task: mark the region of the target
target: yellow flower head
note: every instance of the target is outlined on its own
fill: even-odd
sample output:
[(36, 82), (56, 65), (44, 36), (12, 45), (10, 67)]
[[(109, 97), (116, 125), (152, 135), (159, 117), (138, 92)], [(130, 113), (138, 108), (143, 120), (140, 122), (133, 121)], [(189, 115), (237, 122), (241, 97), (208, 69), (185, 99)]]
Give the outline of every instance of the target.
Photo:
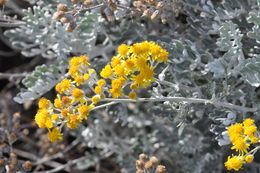
[(80, 117), (78, 115), (74, 114), (70, 115), (69, 114), (67, 121), (67, 127), (71, 129), (77, 128), (77, 126), (80, 120)]
[(98, 85), (99, 86), (96, 86), (94, 90), (95, 94), (101, 94), (102, 92), (102, 87)]
[(82, 118), (83, 119), (87, 119), (88, 116), (91, 109), (92, 108), (86, 105), (81, 105), (78, 109), (78, 111), (80, 115)]
[(254, 125), (246, 126), (244, 128), (244, 134), (250, 136), (254, 136), (255, 135), (257, 131), (257, 127), (253, 124)]
[(96, 95), (92, 97), (92, 101), (94, 105), (98, 103), (100, 100), (100, 95)]
[(62, 140), (63, 137), (62, 132), (61, 134), (58, 128), (54, 128), (48, 132), (48, 139), (52, 142), (57, 142), (61, 140)]
[(104, 79), (100, 79), (100, 81), (99, 79), (97, 83), (99, 87), (100, 85), (102, 88), (105, 84), (106, 86), (106, 83)]
[(228, 127), (228, 134), (230, 138), (231, 142), (233, 142), (239, 137), (242, 135), (243, 135), (243, 125), (240, 123), (236, 123)]
[(45, 124), (46, 128), (50, 129), (53, 128), (53, 123), (51, 119), (51, 118), (48, 117), (46, 120)]
[(237, 151), (241, 154), (244, 155), (242, 154), (247, 153), (250, 145), (247, 143), (243, 137), (239, 137), (234, 141), (233, 146), (231, 149), (233, 149)]
[(70, 103), (71, 99), (67, 96), (63, 96), (61, 100), (62, 100), (62, 104), (64, 105), (68, 105)]
[(254, 120), (250, 118), (248, 118), (243, 121), (243, 125), (246, 127), (250, 126), (254, 124)]
[(100, 74), (100, 76), (106, 79), (107, 78), (111, 78), (112, 77), (112, 73), (113, 73), (112, 69), (110, 65), (106, 65), (102, 70)]
[(57, 108), (61, 109), (63, 105), (62, 106), (62, 102), (60, 98), (56, 98), (54, 101), (54, 106)]
[(116, 67), (116, 66), (121, 64), (121, 60), (120, 59), (118, 56), (114, 56), (111, 61), (111, 65), (113, 68)]
[(81, 99), (84, 95), (84, 92), (80, 89), (79, 88), (75, 88), (74, 90), (73, 88), (72, 94), (73, 98), (77, 100)]
[(46, 120), (49, 115), (48, 111), (45, 109), (39, 109), (36, 115), (35, 116), (35, 121), (37, 125), (41, 128), (45, 128), (46, 126), (45, 127)]
[(122, 44), (118, 47), (118, 51), (119, 55), (123, 56), (123, 57), (127, 55), (129, 48), (126, 44)]
[(58, 93), (62, 94), (66, 91), (67, 91), (71, 88), (72, 84), (71, 85), (71, 80), (64, 78), (66, 79), (64, 79), (59, 83), (57, 84), (55, 88)]
[(252, 163), (253, 162), (254, 156), (250, 154), (246, 156), (245, 155), (245, 159), (246, 163)]
[(134, 99), (134, 101), (137, 97), (136, 92), (132, 91), (129, 93), (129, 98), (132, 99)]
[(84, 80), (85, 82), (84, 77), (85, 76), (79, 75), (75, 75), (74, 80), (75, 81), (77, 86), (84, 84)]
[(38, 103), (38, 105), (39, 109), (46, 108), (48, 108), (50, 106), (51, 102), (47, 99), (43, 97), (43, 98), (40, 99)]
[(225, 166), (227, 169), (228, 170), (232, 170), (232, 169), (236, 171), (237, 171), (242, 168), (242, 167), (244, 163), (244, 161), (243, 156), (233, 156), (231, 157), (229, 156), (227, 161), (225, 162)]
[(116, 76), (120, 77), (125, 75), (125, 67), (122, 65), (116, 65), (118, 66), (114, 67), (114, 72)]

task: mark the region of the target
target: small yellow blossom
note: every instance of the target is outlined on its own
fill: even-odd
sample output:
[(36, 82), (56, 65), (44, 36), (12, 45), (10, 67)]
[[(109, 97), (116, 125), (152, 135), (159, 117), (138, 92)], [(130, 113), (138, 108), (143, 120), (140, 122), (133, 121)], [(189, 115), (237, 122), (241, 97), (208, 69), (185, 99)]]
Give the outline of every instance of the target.
[(89, 78), (89, 73), (88, 75), (87, 73), (83, 75), (84, 81), (88, 80)]
[(100, 95), (96, 95), (92, 97), (92, 100), (93, 104), (97, 104), (100, 100)]
[(70, 103), (71, 99), (67, 96), (63, 96), (62, 99), (63, 106), (64, 104), (65, 106)]
[(102, 92), (102, 87), (98, 85), (98, 86), (95, 87), (94, 92), (97, 94), (101, 94)]
[(69, 115), (67, 119), (67, 127), (71, 129), (73, 129), (77, 128), (78, 124), (80, 120), (79, 116), (75, 114), (71, 114), (73, 115)]
[(132, 99), (134, 99), (134, 101), (137, 97), (136, 92), (132, 91), (129, 93), (129, 98)]
[(74, 90), (73, 88), (72, 94), (73, 98), (77, 99), (76, 100), (80, 99), (84, 96), (84, 92), (80, 89), (79, 88), (75, 88)]
[(45, 109), (39, 109), (36, 115), (35, 116), (35, 121), (40, 128), (44, 128), (46, 127), (45, 122), (46, 124), (46, 120), (49, 115), (48, 111)]
[(118, 66), (114, 67), (114, 72), (116, 76), (120, 77), (125, 75), (125, 67), (122, 65), (116, 65)]
[(38, 105), (39, 109), (46, 108), (48, 108), (50, 106), (51, 102), (49, 100), (45, 98), (41, 98), (38, 103)]
[(249, 125), (251, 126), (244, 127), (244, 134), (250, 136), (254, 136), (254, 135), (257, 131), (257, 127), (254, 125)]
[(239, 137), (234, 141), (233, 146), (231, 149), (233, 149), (237, 151), (241, 154), (247, 153), (250, 145), (247, 143), (243, 137)]
[(62, 140), (63, 137), (62, 132), (61, 134), (58, 128), (54, 128), (48, 132), (48, 139), (52, 142), (57, 142), (61, 140)]
[(112, 69), (110, 65), (106, 65), (102, 70), (100, 74), (101, 76), (102, 77), (106, 79), (107, 78), (111, 78), (112, 77), (112, 73), (113, 73)]
[(126, 44), (122, 44), (118, 47), (118, 51), (119, 55), (124, 56), (122, 57), (126, 56), (129, 48)]
[(252, 163), (253, 162), (254, 156), (250, 154), (246, 156), (245, 155), (245, 159), (246, 163)]
[(75, 75), (74, 80), (75, 81), (77, 86), (84, 84), (84, 80), (85, 82), (84, 76), (79, 75)]
[(67, 117), (69, 114), (69, 110), (66, 108), (65, 108), (61, 110), (61, 114), (63, 117)]
[(57, 114), (52, 114), (51, 116), (51, 120), (54, 121), (55, 121), (59, 118)]
[(87, 119), (88, 116), (91, 109), (92, 108), (86, 105), (81, 105), (78, 109), (78, 111), (80, 115), (81, 118), (83, 119)]
[(120, 59), (118, 56), (114, 56), (111, 61), (111, 65), (113, 68), (116, 67), (116, 66), (121, 64), (121, 60)]
[(62, 94), (66, 91), (67, 91), (71, 88), (72, 84), (71, 85), (71, 80), (64, 78), (66, 79), (64, 79), (59, 83), (57, 84), (55, 88), (58, 93)]
[(62, 102), (60, 98), (59, 97), (55, 99), (54, 102), (54, 106), (57, 108), (61, 109), (62, 107)]
[(243, 125), (246, 127), (250, 126), (254, 124), (254, 120), (250, 118), (248, 118), (243, 121)]
[(232, 169), (236, 171), (237, 171), (242, 168), (242, 167), (244, 163), (244, 161), (243, 156), (233, 156), (231, 157), (229, 156), (227, 161), (225, 162), (225, 166), (227, 169), (228, 170), (232, 170)]
[(105, 85), (106, 85), (106, 83), (104, 79), (99, 79), (101, 80), (98, 80), (97, 84), (102, 87)]
[(228, 134), (230, 138), (231, 142), (233, 142), (239, 137), (243, 134), (243, 125), (241, 123), (237, 123), (235, 124), (234, 124), (228, 127)]
[(45, 124), (46, 128), (50, 129), (53, 128), (53, 123), (51, 119), (52, 118), (47, 118)]

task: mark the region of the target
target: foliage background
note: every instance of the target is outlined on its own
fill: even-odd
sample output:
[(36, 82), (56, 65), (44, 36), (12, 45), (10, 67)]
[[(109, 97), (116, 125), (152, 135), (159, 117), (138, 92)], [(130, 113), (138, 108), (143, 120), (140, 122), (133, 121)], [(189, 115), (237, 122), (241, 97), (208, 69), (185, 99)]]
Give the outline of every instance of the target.
[[(52, 20), (52, 15), (55, 11), (57, 2), (52, 0), (26, 1), (7, 1), (6, 9), (1, 12), (0, 33), (1, 45), (0, 57), (1, 101), (0, 118), (7, 121), (6, 115), (12, 117), (14, 112), (21, 112), (21, 127), (17, 133), (17, 138), (11, 147), (23, 151), (32, 157), (27, 158), (23, 155), (19, 156), (21, 160), (26, 159), (32, 159), (35, 171), (42, 170), (52, 170), (59, 166), (66, 165), (59, 171), (76, 172), (116, 172), (129, 173), (135, 172), (135, 161), (140, 153), (144, 152), (150, 155), (156, 155), (167, 168), (167, 172), (182, 173), (219, 173), (224, 172), (223, 163), (230, 151), (225, 131), (227, 126), (246, 117), (252, 117), (257, 121), (260, 116), (260, 59), (259, 53), (260, 16), (258, 0), (177, 0), (170, 1), (180, 10), (178, 15), (173, 13), (167, 24), (163, 24), (159, 21), (154, 22), (135, 13), (130, 13), (121, 9), (116, 12), (116, 22), (108, 22), (100, 14), (98, 10), (81, 14), (77, 21), (78, 26), (72, 33), (68, 33), (60, 23)], [(241, 110), (225, 108), (208, 104), (198, 104), (185, 102), (177, 103), (172, 102), (154, 103), (119, 104), (91, 113), (90, 119), (75, 131), (67, 131), (65, 140), (58, 145), (48, 143), (45, 139), (45, 132), (38, 128), (32, 123), (36, 107), (36, 99), (44, 95), (50, 98), (54, 96), (53, 86), (63, 77), (66, 72), (67, 61), (73, 55), (88, 54), (93, 67), (98, 71), (110, 60), (119, 44), (124, 43), (130, 44), (142, 40), (152, 40), (158, 42), (170, 52), (169, 66), (160, 66), (157, 73), (159, 80), (149, 90), (138, 93), (138, 97), (175, 97), (200, 98), (215, 101), (228, 102), (234, 104), (258, 109), (251, 112)], [(260, 168), (258, 156), (254, 163), (246, 166), (242, 172), (258, 173)], [(117, 3), (133, 8), (132, 1), (121, 0)], [(14, 27), (4, 27), (9, 19)], [(8, 151), (1, 150), (1, 156), (7, 156)], [(30, 132), (27, 136), (22, 134), (25, 128)], [(70, 5), (70, 1), (60, 0), (60, 2)], [(47, 161), (41, 161), (43, 157), (52, 158)], [(75, 164), (68, 165), (72, 160), (76, 160)], [(9, 129), (14, 127), (9, 123)]]

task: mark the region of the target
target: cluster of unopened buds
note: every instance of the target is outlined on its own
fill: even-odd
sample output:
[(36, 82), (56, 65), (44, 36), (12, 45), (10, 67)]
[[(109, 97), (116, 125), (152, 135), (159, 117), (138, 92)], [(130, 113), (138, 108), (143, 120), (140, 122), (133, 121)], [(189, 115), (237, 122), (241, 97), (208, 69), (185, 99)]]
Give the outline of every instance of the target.
[[(160, 46), (154, 42), (143, 41), (143, 42), (134, 44), (130, 46), (123, 44), (118, 47), (118, 55), (114, 56), (111, 61), (100, 71), (100, 77), (97, 77), (96, 71), (90, 67), (90, 64), (86, 55), (71, 58), (69, 64), (68, 77), (64, 79), (56, 85), (57, 96), (53, 103), (49, 100), (45, 98), (40, 98), (38, 105), (39, 109), (35, 117), (35, 121), (40, 128), (48, 128), (48, 137), (50, 141), (55, 142), (61, 140), (63, 136), (61, 130), (64, 125), (72, 129), (77, 127), (79, 123), (88, 118), (89, 112), (95, 108), (100, 101), (105, 99), (109, 96), (115, 98), (128, 96), (131, 99), (137, 99), (136, 91), (141, 88), (146, 88), (155, 80), (154, 77), (155, 73), (154, 70), (159, 64), (168, 60), (168, 52)], [(86, 85), (94, 92), (91, 98), (87, 97), (85, 91)], [(124, 93), (130, 90), (127, 95)]]
[(133, 4), (137, 11), (139, 11), (142, 15), (143, 17), (147, 17), (151, 19), (152, 21), (161, 20), (161, 22), (165, 24), (166, 22), (174, 16), (178, 16), (180, 12), (182, 9), (182, 5), (181, 0), (172, 0), (174, 1), (166, 0), (137, 0), (133, 2)]
[(150, 160), (147, 156), (147, 155), (142, 153), (142, 154), (139, 155), (139, 159), (136, 162), (136, 173), (164, 173), (166, 172), (166, 168), (164, 165), (160, 165), (159, 166), (158, 161), (157, 157), (154, 156), (150, 157)]
[(257, 128), (254, 123), (254, 119), (247, 118), (241, 123), (236, 123), (228, 127), (228, 134), (232, 145), (231, 149), (235, 150), (239, 154), (237, 155), (233, 155), (228, 157), (228, 159), (225, 163), (225, 167), (229, 170), (233, 170), (237, 171), (241, 169), (242, 169), (243, 165), (247, 163), (251, 163), (252, 162), (254, 158), (254, 154), (256, 153), (259, 148), (260, 147), (254, 147), (258, 142), (259, 144), (259, 136)]

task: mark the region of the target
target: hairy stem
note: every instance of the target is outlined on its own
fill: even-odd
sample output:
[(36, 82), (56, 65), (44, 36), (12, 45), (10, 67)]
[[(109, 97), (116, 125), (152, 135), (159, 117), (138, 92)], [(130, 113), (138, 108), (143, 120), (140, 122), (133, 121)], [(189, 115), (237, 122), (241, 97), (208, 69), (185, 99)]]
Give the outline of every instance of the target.
[(255, 108), (250, 108), (242, 106), (236, 105), (230, 103), (212, 100), (203, 99), (195, 98), (176, 97), (175, 97), (164, 97), (160, 98), (138, 98), (137, 100), (129, 99), (124, 99), (106, 98), (99, 101), (102, 102), (112, 102), (107, 104), (101, 105), (95, 108), (95, 109), (99, 109), (100, 108), (105, 107), (111, 104), (111, 105), (117, 103), (122, 103), (137, 102), (135, 103), (142, 102), (163, 102), (167, 101), (172, 102), (177, 102), (177, 103), (181, 102), (192, 103), (196, 103), (211, 104), (217, 107), (222, 107), (226, 108), (233, 109), (243, 112), (255, 112), (259, 109)]

